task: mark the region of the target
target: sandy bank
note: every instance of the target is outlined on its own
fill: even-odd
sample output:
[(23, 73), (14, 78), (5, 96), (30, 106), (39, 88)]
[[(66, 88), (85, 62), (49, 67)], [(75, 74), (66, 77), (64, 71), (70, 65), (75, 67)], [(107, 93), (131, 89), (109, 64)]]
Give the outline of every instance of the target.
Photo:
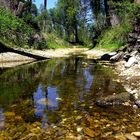
[[(140, 100), (140, 62), (134, 65), (129, 68), (125, 68), (125, 63), (124, 61), (120, 61), (115, 63), (115, 67), (113, 67), (115, 71), (116, 71), (120, 78), (119, 78), (121, 83), (122, 83), (127, 91), (132, 94), (136, 96), (136, 98), (139, 98)], [(70, 48), (51, 50), (53, 49), (47, 50), (34, 50), (30, 49), (26, 50), (21, 50), (27, 52), (28, 52), (32, 54), (42, 56), (48, 58), (55, 58), (68, 57), (72, 55), (85, 55), (87, 58), (92, 59), (99, 58), (106, 53), (110, 53), (108, 51), (104, 50), (100, 50), (94, 49), (90, 50), (87, 48), (80, 48), (72, 47), (74, 48)], [(6, 53), (1, 53), (0, 56), (0, 68), (14, 67), (15, 66), (33, 62), (35, 59), (25, 56), (13, 53), (8, 52)], [(108, 64), (110, 63), (108, 62), (107, 62)]]
[[(90, 50), (87, 48), (78, 48), (74, 47), (72, 48), (59, 49), (53, 50), (54, 49), (44, 50), (36, 50), (28, 49), (20, 50), (23, 51), (28, 52), (35, 55), (42, 56), (48, 58), (68, 57), (72, 55), (87, 55), (88, 58), (98, 58), (105, 53), (104, 50)], [(34, 61), (35, 61), (35, 59), (25, 56), (15, 53), (9, 52), (5, 52), (7, 53), (1, 53), (0, 56), (0, 67), (11, 67), (27, 63)]]

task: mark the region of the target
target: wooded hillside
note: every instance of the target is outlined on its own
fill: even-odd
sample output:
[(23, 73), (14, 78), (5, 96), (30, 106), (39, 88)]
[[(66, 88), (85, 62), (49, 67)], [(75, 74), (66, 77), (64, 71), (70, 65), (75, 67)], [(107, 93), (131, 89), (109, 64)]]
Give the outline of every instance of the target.
[[(53, 47), (54, 46), (59, 43), (65, 45), (65, 43), (60, 43), (60, 41), (56, 41), (63, 39), (63, 41), (72, 44), (77, 44), (84, 45), (90, 47), (94, 47), (96, 46), (111, 49), (117, 49), (125, 45), (128, 41), (128, 33), (132, 32), (136, 26), (133, 21), (137, 21), (138, 24), (140, 16), (138, 11), (140, 11), (139, 0), (88, 0), (58, 0), (55, 8), (47, 9), (47, 0), (44, 1), (44, 5), (37, 9), (36, 5), (30, 0), (27, 1), (23, 0), (0, 0), (0, 12), (1, 24), (0, 22), (1, 32), (0, 31), (1, 36), (0, 40), (4, 42), (11, 42), (18, 46), (28, 46), (40, 49), (50, 47), (53, 43)], [(45, 39), (43, 39), (42, 33), (45, 33)], [(19, 35), (22, 39), (22, 43), (20, 42)], [(52, 38), (53, 37), (49, 35), (57, 36)]]

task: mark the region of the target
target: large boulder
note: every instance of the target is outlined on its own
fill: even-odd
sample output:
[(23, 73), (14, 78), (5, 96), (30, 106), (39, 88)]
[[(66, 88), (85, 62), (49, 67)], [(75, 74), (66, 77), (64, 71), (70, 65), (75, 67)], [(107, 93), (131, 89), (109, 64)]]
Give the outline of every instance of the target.
[(101, 60), (104, 60), (109, 61), (111, 57), (117, 54), (117, 52), (111, 52), (106, 54), (105, 54), (101, 56)]
[(121, 51), (119, 52), (115, 55), (110, 58), (111, 61), (117, 61), (123, 58), (124, 53), (125, 52)]
[(140, 109), (140, 99), (137, 99), (135, 102), (135, 103)]
[(125, 65), (125, 68), (128, 68), (137, 63), (138, 63), (138, 62), (135, 57), (130, 57), (128, 61)]

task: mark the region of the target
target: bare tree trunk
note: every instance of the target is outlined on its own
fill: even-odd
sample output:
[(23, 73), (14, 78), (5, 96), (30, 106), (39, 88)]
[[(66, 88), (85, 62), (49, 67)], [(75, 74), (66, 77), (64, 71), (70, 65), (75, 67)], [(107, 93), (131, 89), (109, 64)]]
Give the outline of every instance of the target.
[(108, 3), (107, 0), (104, 0), (104, 4), (106, 16), (106, 24), (107, 26), (111, 26), (110, 20), (110, 16)]
[(47, 8), (47, 0), (44, 0), (44, 14), (43, 27), (43, 32), (46, 32), (47, 30), (46, 25), (47, 27), (47, 14), (46, 16)]
[(28, 10), (29, 13), (31, 13), (32, 1), (33, 0), (28, 0), (29, 5)]
[(46, 11), (47, 7), (47, 0), (44, 0), (44, 11)]
[(24, 3), (23, 2), (19, 2), (18, 8), (15, 12), (15, 15), (19, 17), (20, 16), (21, 16), (24, 6)]
[(78, 29), (76, 23), (75, 25), (75, 43), (79, 43), (78, 33)]
[(134, 0), (134, 2), (140, 4), (140, 0)]
[(111, 12), (110, 10), (110, 17), (111, 15), (110, 20), (111, 26), (114, 26), (119, 24), (120, 22), (119, 18), (118, 18), (117, 14), (114, 14), (116, 13), (112, 10)]

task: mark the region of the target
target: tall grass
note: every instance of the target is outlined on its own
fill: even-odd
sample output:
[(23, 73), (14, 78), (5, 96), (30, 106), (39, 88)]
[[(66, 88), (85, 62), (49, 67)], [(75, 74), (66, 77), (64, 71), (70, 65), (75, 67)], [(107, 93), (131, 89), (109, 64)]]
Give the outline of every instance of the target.
[(98, 47), (103, 48), (105, 48), (109, 50), (115, 50), (119, 49), (119, 48), (127, 43), (128, 33), (132, 31), (132, 26), (129, 20), (129, 18), (124, 18), (127, 20), (124, 20), (124, 22), (109, 29), (103, 32), (101, 37), (99, 43)]
[(0, 41), (4, 43), (10, 44), (11, 45), (22, 46), (22, 47), (26, 45), (28, 45), (28, 40), (29, 42), (30, 37), (34, 32), (33, 28), (32, 28), (28, 25), (21, 19), (20, 19), (15, 16), (11, 14), (11, 12), (0, 6)]
[(116, 12), (119, 18), (120, 22), (119, 24), (112, 27), (104, 31), (98, 41), (100, 43), (96, 47), (103, 48), (110, 50), (116, 50), (123, 46), (127, 43), (128, 39), (128, 33), (132, 31), (133, 30), (133, 26), (132, 23), (133, 19), (140, 17), (140, 15), (138, 11), (140, 11), (140, 6), (136, 4), (134, 4), (127, 2), (123, 2), (125, 3), (116, 3), (115, 2), (114, 7), (118, 10), (114, 12)]
[(43, 35), (47, 43), (47, 47), (50, 49), (64, 48), (69, 47), (70, 47), (69, 43), (67, 42), (63, 39), (59, 37), (55, 34), (53, 33), (49, 34), (47, 33), (43, 33)]

